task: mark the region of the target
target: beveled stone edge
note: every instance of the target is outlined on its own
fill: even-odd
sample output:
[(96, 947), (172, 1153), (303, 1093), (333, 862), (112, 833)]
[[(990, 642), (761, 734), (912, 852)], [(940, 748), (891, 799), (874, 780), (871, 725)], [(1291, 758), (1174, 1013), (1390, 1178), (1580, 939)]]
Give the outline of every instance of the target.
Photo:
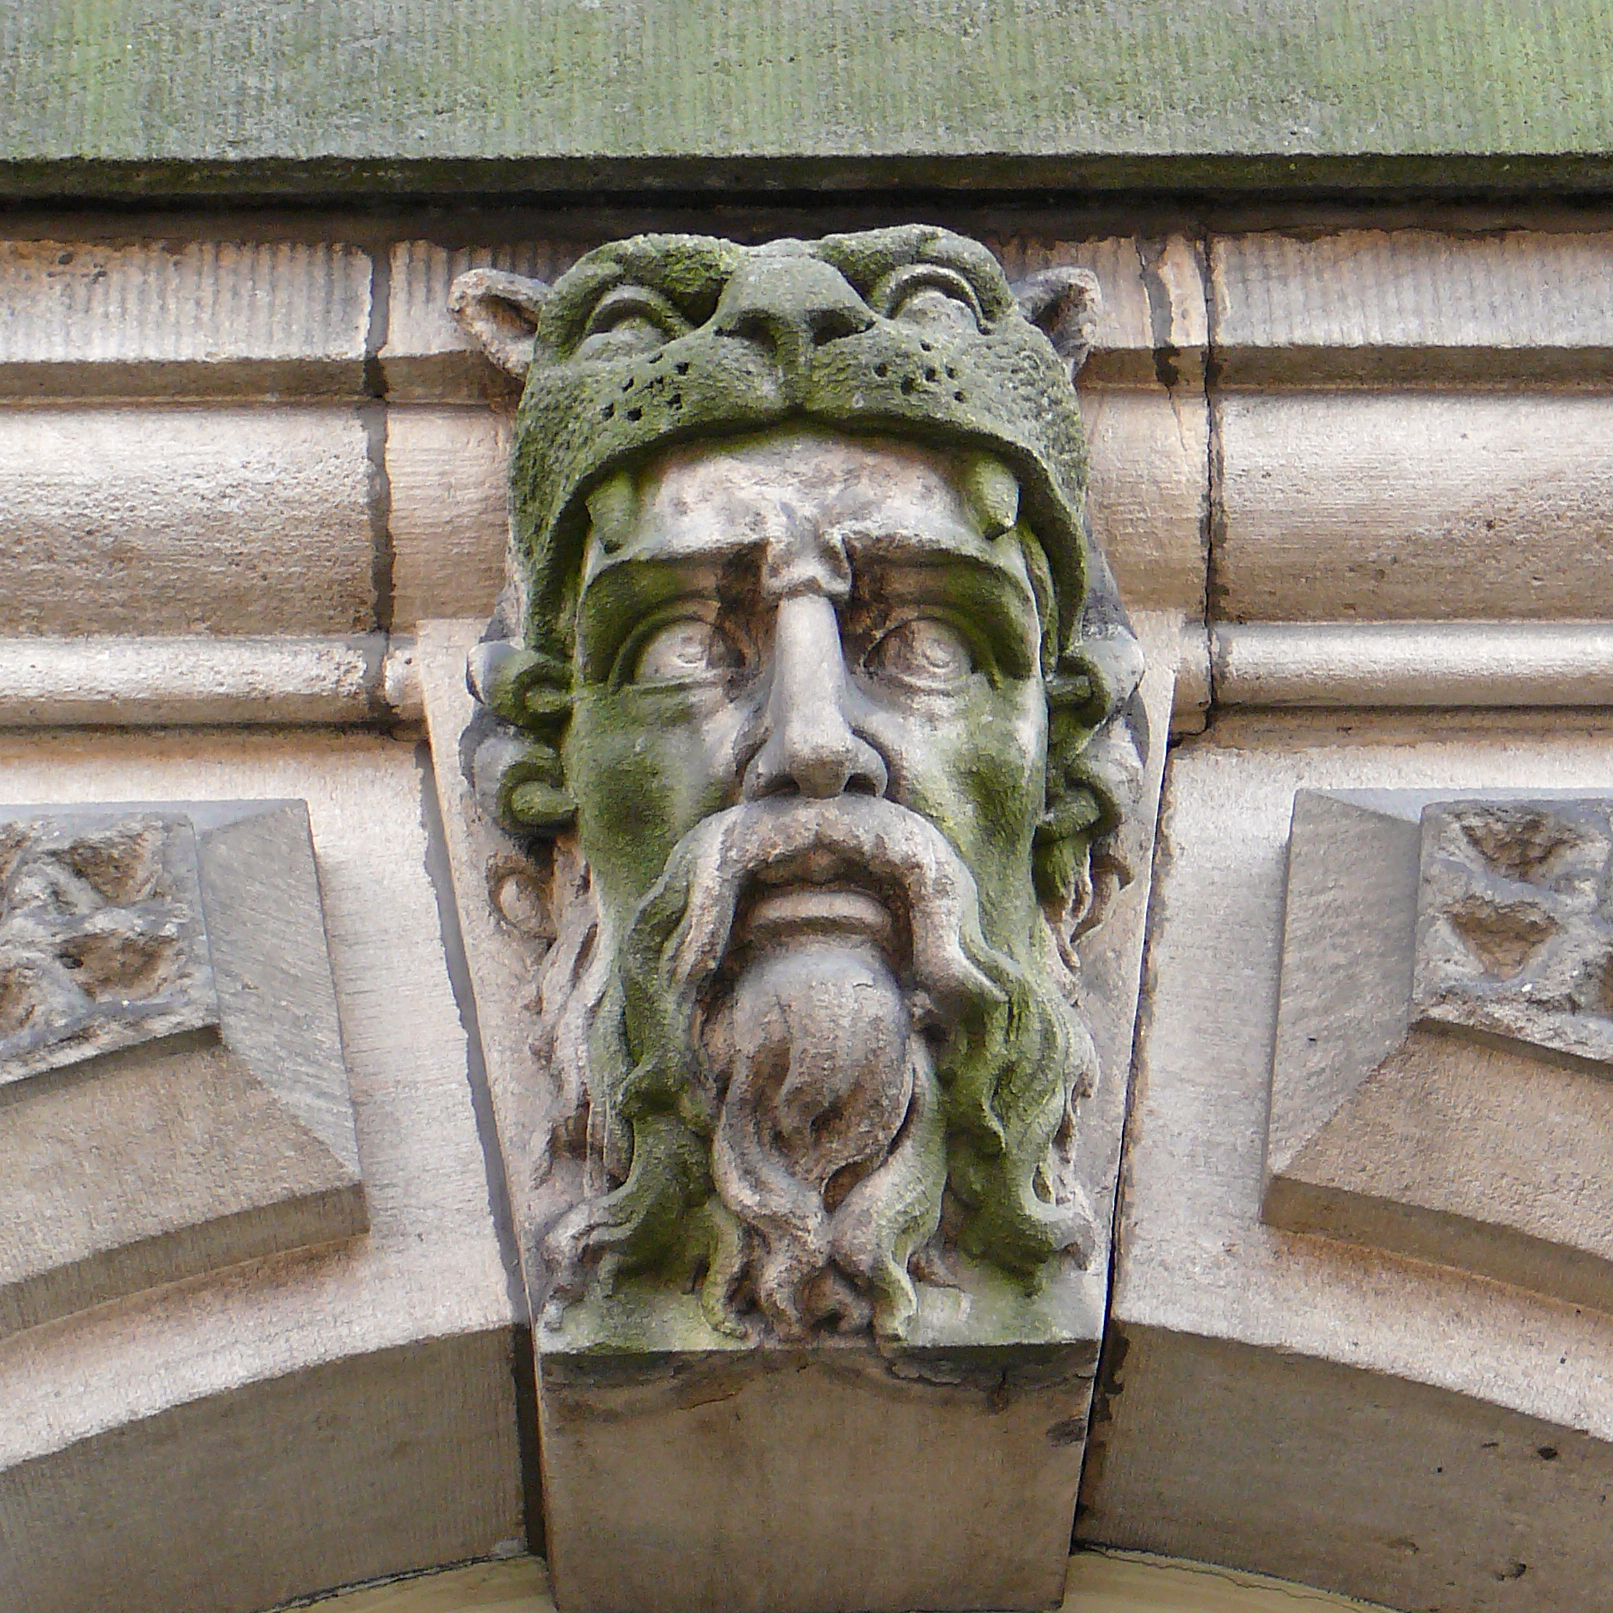
[(1211, 706), (1327, 709), (1367, 707), (1446, 709), (1456, 708), (1613, 707), (1613, 622), (1553, 622), (1549, 623), (1407, 621), (1403, 622), (1215, 623), (1209, 627)]

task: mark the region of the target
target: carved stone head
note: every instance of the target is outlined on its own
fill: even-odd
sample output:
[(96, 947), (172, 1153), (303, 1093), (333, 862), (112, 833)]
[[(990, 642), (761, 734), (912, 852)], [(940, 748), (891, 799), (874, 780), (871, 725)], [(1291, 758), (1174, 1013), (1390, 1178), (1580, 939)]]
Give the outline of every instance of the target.
[(698, 1287), (706, 1321), (723, 1332), (794, 1340), (827, 1330), (905, 1337), (928, 1284), (954, 1283), (970, 1264), (1033, 1285), (1049, 1262), (1084, 1260), (1092, 1229), (1072, 1145), (1094, 1069), (1070, 946), (1121, 872), (1106, 852), (1141, 765), (1140, 654), (1082, 517), (1087, 462), (1071, 375), (1090, 339), (1096, 287), (1066, 270), (1013, 290), (989, 251), (941, 229), (911, 227), (749, 248), (705, 237), (642, 237), (589, 252), (552, 287), (485, 270), (457, 282), (453, 305), (495, 358), (526, 379), (515, 431), (511, 594), (470, 668), (482, 714), (466, 733), (466, 762), (486, 811), (549, 857), (557, 935), (540, 979), (538, 1056), (553, 1092), (545, 1171), (544, 1297), (558, 1307), (633, 1274)]

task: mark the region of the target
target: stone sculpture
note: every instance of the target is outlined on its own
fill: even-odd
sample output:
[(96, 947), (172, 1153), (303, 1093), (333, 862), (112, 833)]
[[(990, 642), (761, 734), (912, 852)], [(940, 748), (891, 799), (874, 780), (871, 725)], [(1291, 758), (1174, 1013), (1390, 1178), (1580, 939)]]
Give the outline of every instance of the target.
[(1083, 537), (1084, 447), (1070, 376), (1090, 338), (1094, 287), (1077, 271), (1054, 272), (1014, 294), (986, 249), (940, 230), (916, 227), (751, 248), (699, 237), (643, 237), (590, 252), (553, 287), (479, 270), (456, 283), (454, 308), (497, 360), (526, 379), (514, 451), (514, 586), (469, 672), (481, 710), (464, 751), (483, 807), (518, 834), (552, 841), (553, 945), (541, 974), (539, 1060), (553, 1093), (540, 1171), (549, 1205), (541, 1296), (553, 1310), (635, 1272), (699, 1287), (705, 1320), (728, 1335), (799, 1340), (825, 1331), (906, 1337), (918, 1308), (914, 1277), (954, 1284), (953, 1262), (973, 1260), (1031, 1285), (1048, 1262), (1090, 1255), (1091, 1218), (1070, 1160), (1095, 1057), (1080, 1015), (1071, 939), (1097, 918), (1120, 870), (1105, 852), (1142, 767), (1141, 658), (1101, 558)]

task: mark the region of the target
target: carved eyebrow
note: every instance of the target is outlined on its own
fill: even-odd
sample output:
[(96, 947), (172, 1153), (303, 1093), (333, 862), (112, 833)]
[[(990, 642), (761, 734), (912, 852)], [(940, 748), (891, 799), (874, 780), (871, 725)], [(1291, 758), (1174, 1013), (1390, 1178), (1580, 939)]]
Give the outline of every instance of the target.
[[(823, 537), (842, 542), (851, 563), (854, 593), (867, 597), (868, 590), (859, 584), (859, 568), (877, 557), (880, 569), (895, 574), (895, 595), (913, 600), (949, 596), (947, 602), (965, 609), (994, 642), (1006, 668), (1016, 676), (1028, 676), (1038, 662), (1042, 619), (1033, 587), (991, 543), (960, 530), (948, 540), (909, 526), (859, 522), (833, 528)], [(586, 583), (577, 607), (577, 651), (581, 673), (587, 679), (606, 677), (622, 644), (646, 617), (684, 600), (717, 604), (723, 578), (739, 556), (766, 551), (767, 536), (740, 532), (731, 543), (693, 553), (667, 552), (625, 556), (612, 562)]]
[(607, 676), (623, 644), (647, 617), (683, 600), (717, 605), (722, 558), (705, 555), (631, 558), (608, 567), (586, 584), (577, 608), (576, 654), (583, 678), (593, 681)]
[[(921, 544), (909, 533), (909, 543), (894, 548), (890, 534), (880, 534), (879, 542), (893, 586), (887, 589), (893, 603), (937, 603), (956, 610), (984, 635), (1000, 665), (1013, 677), (1029, 677), (1040, 665), (1041, 614), (1030, 582), (995, 555)], [(857, 552), (848, 539), (854, 579), (858, 578)]]
[(994, 542), (968, 535), (962, 544), (955, 541), (938, 542), (934, 534), (902, 526), (885, 527), (872, 523), (856, 523), (835, 529), (834, 536), (840, 538), (854, 565), (877, 545), (883, 560), (915, 570), (960, 566), (975, 569), (1013, 587), (1020, 602), (1039, 618), (1036, 595), (1028, 580), (997, 552)]

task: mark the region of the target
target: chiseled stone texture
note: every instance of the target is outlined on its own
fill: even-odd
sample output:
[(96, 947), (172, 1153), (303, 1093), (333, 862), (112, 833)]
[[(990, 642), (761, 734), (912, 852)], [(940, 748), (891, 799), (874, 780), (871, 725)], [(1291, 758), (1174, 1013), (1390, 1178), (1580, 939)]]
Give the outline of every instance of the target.
[(132, 808), (119, 811), (0, 816), (0, 1085), (76, 1064), (118, 1049), (218, 1024), (219, 1011), (203, 916), (194, 827), (184, 814)]
[(1264, 716), (1224, 713), (1207, 734), (1175, 750), (1163, 806), (1150, 953), (1118, 1244), (1109, 1355), (1100, 1389), (1077, 1534), (1083, 1538), (1257, 1569), (1401, 1607), (1588, 1613), (1602, 1607), (1613, 1562), (1603, 1502), (1613, 1483), (1613, 1316), (1421, 1261), (1265, 1226), (1260, 1219), (1272, 1036), (1277, 1017), (1287, 841), (1296, 790), (1412, 789), (1437, 797), (1613, 788), (1613, 726), (1597, 718), (1518, 714), (1478, 717)]
[(0, 1603), (11, 1613), (77, 1613), (113, 1598), (121, 1613), (245, 1613), (339, 1584), (490, 1554), (522, 1537), (512, 1361), (518, 1315), (467, 1072), (467, 1043), (446, 968), (422, 797), (422, 774), (413, 746), (356, 734), (195, 733), (31, 736), (0, 739), (0, 780), (11, 801), (306, 799), (311, 821), (371, 1223), (368, 1235), (324, 1251), (281, 1256), (144, 1294), (0, 1342)]
[(1209, 412), (1202, 389), (1184, 384), (1172, 388), (1083, 385), (1079, 388), (1089, 453), (1088, 511), (1094, 537), (1107, 556), (1129, 609), (1174, 610), (1202, 619), (1206, 604)]
[(0, 398), (357, 395), (364, 391), (364, 363), (371, 311), (371, 264), (368, 254), (351, 246), (311, 241), (0, 240)]
[(1609, 799), (1480, 799), (1430, 803), (1423, 812), (1413, 1008), (1428, 1020), (1493, 1035), (1613, 1066), (1613, 932), (1609, 910), (1613, 833)]
[(1292, 235), (1276, 231), (1211, 238), (1209, 276), (1220, 378), (1227, 386), (1371, 379), (1421, 380), (1598, 378), (1613, 353), (1613, 233), (1524, 229), (1433, 232), (1415, 229), (1344, 229), (1324, 234)]
[(1613, 398), (1567, 391), (1518, 394), (1408, 391), (1219, 393), (1214, 402), (1222, 467), (1223, 535), (1216, 541), (1212, 613), (1232, 620), (1605, 619), (1613, 615), (1613, 573), (1604, 561), (1613, 537), (1613, 460), (1605, 450), (1613, 424)]
[(1511, 12), (1440, 0), (1366, 14), (1344, 0), (1322, 0), (1276, 26), (1267, 6), (1195, 0), (1166, 16), (1139, 0), (1079, 11), (1043, 0), (981, 11), (975, 0), (908, 0), (899, 13), (866, 1), (835, 10), (737, 8), (725, 0), (644, 0), (632, 7), (533, 8), (524, 0), (469, 0), (428, 18), (401, 0), (231, 8), (184, 0), (128, 26), (124, 12), (91, 12), (70, 29), (53, 7), (20, 7), (8, 26), (0, 89), (13, 112), (0, 145), (0, 172), (23, 194), (237, 194), (306, 195), (309, 189), (415, 195), (682, 187), (721, 197), (723, 184), (1045, 186), (1063, 189), (1383, 186), (1421, 181), (1440, 189), (1594, 187), (1605, 174), (1612, 60), (1606, 7), (1595, 0), (1541, 0), (1532, 29), (1519, 29)]
[[(504, 584), (509, 522), (510, 415), (505, 410), (395, 406), (388, 410), (387, 452), (393, 567), (393, 628), (405, 632), (429, 617), (489, 616)], [(495, 374), (479, 352), (466, 359)]]
[(0, 586), (6, 634), (134, 633), (362, 633), (374, 620), (373, 472), (365, 427), (352, 407), (236, 407), (113, 408), (31, 408), (0, 412)]

